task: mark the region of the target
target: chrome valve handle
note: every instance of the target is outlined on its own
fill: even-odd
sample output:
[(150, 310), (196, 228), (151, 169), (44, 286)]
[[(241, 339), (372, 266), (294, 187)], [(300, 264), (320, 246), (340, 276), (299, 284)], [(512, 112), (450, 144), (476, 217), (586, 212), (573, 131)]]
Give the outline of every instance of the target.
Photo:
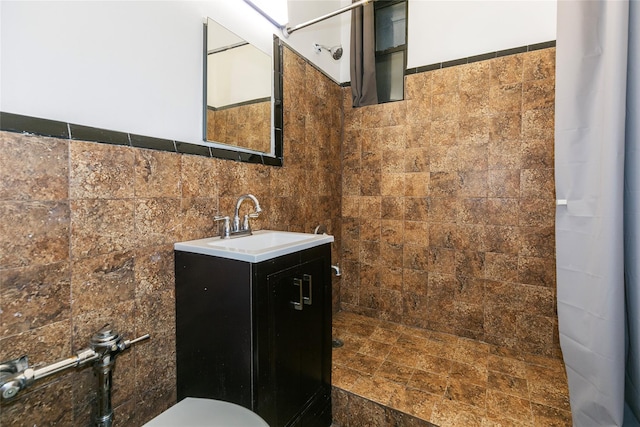
[(20, 391), (32, 384), (37, 380), (72, 367), (78, 367), (94, 361), (93, 368), (99, 382), (98, 395), (98, 410), (96, 416), (96, 425), (100, 427), (111, 427), (113, 420), (113, 413), (111, 405), (111, 395), (112, 371), (115, 364), (116, 356), (127, 349), (132, 345), (150, 338), (148, 333), (132, 340), (126, 340), (115, 331), (111, 329), (109, 325), (105, 325), (91, 337), (90, 347), (79, 351), (72, 357), (55, 362), (36, 369), (29, 367), (27, 355), (16, 359), (3, 362), (0, 362), (0, 400), (5, 401), (15, 398)]

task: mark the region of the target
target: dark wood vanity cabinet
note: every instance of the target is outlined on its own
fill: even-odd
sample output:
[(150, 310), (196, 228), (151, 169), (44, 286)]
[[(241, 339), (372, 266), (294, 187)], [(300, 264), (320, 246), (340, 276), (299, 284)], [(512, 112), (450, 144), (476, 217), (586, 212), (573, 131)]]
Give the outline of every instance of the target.
[(331, 425), (331, 283), (330, 244), (323, 245), (258, 263), (251, 263), (175, 250), (176, 295), (177, 387), (178, 400), (191, 396), (217, 399), (236, 403), (257, 412), (271, 427), (290, 426), (312, 426), (325, 427)]

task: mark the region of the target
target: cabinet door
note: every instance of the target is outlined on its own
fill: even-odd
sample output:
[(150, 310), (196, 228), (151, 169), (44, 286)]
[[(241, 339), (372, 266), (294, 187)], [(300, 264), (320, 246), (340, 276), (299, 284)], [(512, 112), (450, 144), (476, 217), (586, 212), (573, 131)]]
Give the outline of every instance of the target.
[(305, 408), (322, 389), (323, 381), (322, 359), (323, 349), (323, 298), (323, 259), (316, 259), (295, 267), (267, 276), (269, 295), (269, 341), (271, 357), (271, 382), (275, 396), (275, 426), (286, 426), (295, 425)]

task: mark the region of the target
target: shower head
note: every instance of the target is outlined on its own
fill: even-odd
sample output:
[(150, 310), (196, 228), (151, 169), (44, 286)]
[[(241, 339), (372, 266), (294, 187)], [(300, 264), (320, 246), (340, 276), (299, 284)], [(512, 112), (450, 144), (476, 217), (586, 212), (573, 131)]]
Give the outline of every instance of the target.
[(343, 54), (343, 50), (342, 46), (338, 46), (330, 47), (325, 46), (315, 43), (314, 46), (314, 51), (318, 54), (324, 49), (330, 53), (333, 59), (337, 61), (337, 60), (342, 59), (341, 58)]

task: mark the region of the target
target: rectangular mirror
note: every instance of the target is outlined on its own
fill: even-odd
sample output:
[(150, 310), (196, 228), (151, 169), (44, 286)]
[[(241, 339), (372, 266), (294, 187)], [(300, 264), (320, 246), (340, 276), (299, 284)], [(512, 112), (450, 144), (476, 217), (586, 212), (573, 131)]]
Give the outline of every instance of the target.
[(212, 19), (208, 17), (205, 25), (204, 98), (204, 141), (221, 144), (221, 148), (278, 158), (282, 158), (282, 105), (280, 47), (279, 40), (274, 36), (274, 48), (271, 56), (260, 50)]

